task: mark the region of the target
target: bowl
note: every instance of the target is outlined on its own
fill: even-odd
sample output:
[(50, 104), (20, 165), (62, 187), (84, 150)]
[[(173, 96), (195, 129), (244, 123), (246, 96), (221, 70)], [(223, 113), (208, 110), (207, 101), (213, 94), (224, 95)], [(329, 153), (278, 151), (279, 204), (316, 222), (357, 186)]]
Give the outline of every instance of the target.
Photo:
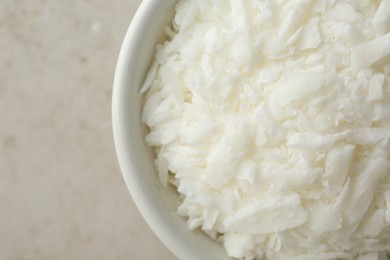
[(189, 230), (185, 220), (176, 214), (176, 209), (179, 204), (178, 195), (175, 189), (171, 187), (164, 187), (160, 182), (153, 163), (154, 159), (154, 154), (151, 148), (147, 146), (144, 140), (147, 129), (141, 121), (142, 97), (139, 92), (153, 56), (156, 43), (164, 41), (163, 29), (170, 21), (174, 14), (174, 6), (177, 0), (143, 0), (132, 21), (125, 36), (120, 52), (115, 73), (112, 102), (112, 109), (113, 131), (116, 151), (122, 173), (129, 191), (142, 216), (161, 241), (180, 259), (229, 259), (221, 245), (214, 241), (198, 230), (193, 231)]

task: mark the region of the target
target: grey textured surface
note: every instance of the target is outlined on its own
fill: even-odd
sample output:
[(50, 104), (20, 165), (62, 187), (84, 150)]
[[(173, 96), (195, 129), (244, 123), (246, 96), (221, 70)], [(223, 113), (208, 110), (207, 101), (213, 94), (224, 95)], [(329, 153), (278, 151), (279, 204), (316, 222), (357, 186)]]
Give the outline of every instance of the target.
[(150, 230), (140, 216), (129, 196), (120, 172), (114, 150), (111, 126), (111, 94), (114, 71), (118, 52), (127, 27), (141, 0), (122, 0), (109, 2), (101, 0), (62, 1), (34, 0), (0, 0), (0, 218), (0, 259), (175, 259)]

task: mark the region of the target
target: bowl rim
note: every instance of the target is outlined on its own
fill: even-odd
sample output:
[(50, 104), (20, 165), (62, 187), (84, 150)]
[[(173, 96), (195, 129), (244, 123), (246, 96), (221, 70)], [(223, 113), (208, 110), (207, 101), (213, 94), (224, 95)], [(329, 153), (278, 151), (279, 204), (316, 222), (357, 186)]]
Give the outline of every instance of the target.
[[(129, 85), (134, 84), (142, 85), (140, 70), (144, 73), (144, 67), (152, 62), (152, 56), (148, 49), (155, 47), (155, 42), (160, 40), (164, 31), (152, 25), (162, 25), (172, 19), (166, 15), (174, 15), (173, 9), (178, 0), (143, 0), (137, 10), (129, 26), (121, 46), (115, 71), (112, 95), (112, 125), (114, 144), (121, 172), (129, 192), (135, 204), (145, 221), (162, 243), (179, 259), (193, 260), (204, 259), (230, 259), (223, 248), (223, 245), (211, 239), (205, 239), (207, 235), (199, 230), (190, 230), (184, 219), (178, 215), (176, 211), (179, 201), (175, 201), (175, 206), (166, 196), (169, 192), (158, 180), (158, 176), (154, 170), (156, 183), (149, 182), (152, 175), (143, 175), (139, 172), (150, 169), (151, 165), (144, 166), (143, 158), (139, 152), (140, 139), (131, 137), (132, 132), (139, 134), (137, 125), (132, 124), (134, 117), (134, 107), (139, 105), (130, 98), (135, 97), (134, 92), (130, 91)], [(153, 190), (148, 193), (148, 188)], [(147, 49), (141, 49), (145, 45)], [(142, 117), (139, 115), (139, 123)]]
[(126, 99), (122, 97), (122, 94), (128, 86), (126, 86), (126, 75), (129, 69), (129, 64), (135, 61), (132, 59), (136, 54), (135, 48), (139, 43), (138, 35), (142, 34), (142, 29), (144, 25), (148, 23), (148, 20), (153, 19), (153, 11), (157, 4), (164, 2), (160, 0), (143, 0), (140, 4), (128, 28), (120, 49), (115, 71), (112, 95), (112, 126), (114, 142), (116, 152), (121, 172), (131, 197), (146, 223), (160, 240), (174, 255), (180, 259), (196, 259), (196, 250), (193, 246), (186, 243), (179, 236), (175, 231), (170, 229), (163, 217), (158, 214), (158, 210), (153, 207), (153, 203), (141, 196), (144, 191), (139, 179), (136, 175), (131, 173), (135, 171), (135, 166), (130, 159), (132, 152), (124, 140), (129, 133), (123, 131), (123, 126), (126, 122), (125, 101)]

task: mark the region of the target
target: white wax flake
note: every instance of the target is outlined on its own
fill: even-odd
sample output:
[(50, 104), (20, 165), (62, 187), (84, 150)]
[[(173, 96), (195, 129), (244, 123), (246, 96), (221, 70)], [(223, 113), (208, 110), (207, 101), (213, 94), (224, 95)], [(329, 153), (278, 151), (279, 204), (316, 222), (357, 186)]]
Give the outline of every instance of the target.
[(281, 126), (273, 116), (269, 110), (268, 105), (263, 103), (258, 106), (254, 112), (259, 122), (262, 126), (266, 134), (266, 141), (267, 139), (270, 143), (277, 142), (281, 139), (280, 138), (284, 135), (284, 132)]
[(314, 205), (309, 209), (308, 214), (308, 220), (309, 226), (313, 231), (316, 235), (320, 235), (324, 233), (340, 229), (342, 225), (342, 213), (340, 209), (335, 209), (333, 204), (320, 202), (320, 203)]
[(239, 28), (241, 30), (247, 30), (249, 27), (248, 20), (248, 15), (249, 15), (246, 9), (246, 6), (245, 1), (230, 0), (231, 11), (232, 10), (234, 10), (235, 14), (235, 18), (236, 18), (233, 24), (234, 29), (235, 28)]
[(269, 3), (273, 1), (267, 1), (268, 3), (263, 2), (259, 1), (256, 1), (255, 3), (254, 1), (254, 5), (258, 10), (255, 17), (254, 21), (256, 24), (263, 25), (269, 24), (274, 20), (275, 16), (273, 12), (272, 8)]
[(206, 208), (203, 213), (203, 215), (204, 221), (202, 226), (202, 230), (212, 230), (214, 225), (217, 220), (219, 213), (217, 210), (213, 209)]
[[(225, 133), (221, 138), (216, 146), (210, 151), (210, 155), (208, 157), (208, 166), (206, 170), (208, 174), (204, 177), (204, 181), (214, 188), (220, 188), (230, 181), (234, 176), (242, 160), (246, 157), (254, 137), (250, 132), (253, 131), (250, 126), (250, 125), (243, 122), (237, 118), (232, 118), (226, 128)], [(230, 152), (232, 151), (237, 151), (234, 153)]]
[(312, 53), (314, 54), (310, 54), (305, 60), (305, 63), (309, 65), (313, 64), (321, 60), (322, 58), (323, 60), (323, 55), (318, 53)]
[(151, 87), (155, 79), (157, 71), (159, 65), (155, 59), (151, 66), (149, 72), (146, 77), (142, 89), (141, 87), (140, 93), (143, 94)]
[(390, 250), (389, 238), (390, 224), (390, 0), (293, 0), (178, 0), (173, 19), (166, 29), (167, 40), (157, 45), (155, 55), (140, 91), (145, 98), (141, 118), (149, 129), (145, 139), (156, 151), (155, 167), (162, 185), (173, 185), (179, 193), (181, 202), (176, 213), (186, 220), (189, 229), (199, 229), (212, 239), (223, 244), (228, 256), (239, 259), (305, 259), (310, 260), (357, 259), (383, 259)]
[(321, 42), (321, 38), (318, 27), (319, 17), (315, 17), (311, 19), (310, 20), (307, 25), (304, 26), (304, 31), (300, 41), (298, 45), (298, 49), (302, 51), (303, 50), (317, 48)]
[(327, 0), (315, 0), (313, 4), (312, 3), (312, 8), (313, 12), (319, 13), (321, 14), (326, 10)]
[(282, 70), (280, 67), (274, 67), (270, 68), (266, 68), (258, 71), (258, 77), (257, 82), (260, 84), (264, 84), (271, 83), (277, 81), (280, 77)]
[(252, 252), (254, 247), (254, 243), (251, 235), (244, 234), (238, 233), (226, 233), (224, 237), (224, 245), (226, 250), (230, 256), (240, 258), (253, 256), (251, 252)]
[(343, 231), (347, 231), (343, 234), (345, 235), (354, 232), (363, 217), (371, 202), (374, 196), (374, 192), (387, 173), (388, 169), (388, 163), (386, 158), (371, 158), (367, 163), (365, 163), (360, 167), (363, 167), (363, 170), (352, 183), (352, 189), (351, 193), (344, 206), (344, 218), (345, 223), (343, 227)]
[(370, 237), (374, 237), (379, 235), (382, 231), (384, 227), (384, 216), (385, 212), (383, 209), (379, 209), (374, 212), (374, 213), (365, 224), (363, 228), (363, 234)]
[(356, 69), (360, 69), (369, 67), (382, 60), (389, 56), (390, 52), (390, 32), (382, 36), (380, 36), (375, 39), (358, 45), (352, 48), (351, 53), (351, 66)]
[(153, 132), (149, 133), (146, 137), (146, 141), (151, 145), (165, 145), (171, 142), (176, 138), (178, 137), (178, 133), (173, 131), (170, 131), (170, 129), (180, 127), (180, 121), (178, 120), (173, 120), (165, 123), (161, 123), (157, 129)]
[(381, 1), (379, 7), (372, 20), (373, 26), (374, 24), (374, 29), (380, 34), (385, 34), (389, 32), (390, 32), (390, 1)]
[(180, 1), (176, 6), (176, 11), (175, 20), (176, 24), (180, 27), (180, 31), (184, 32), (185, 31), (195, 23), (198, 14), (199, 8), (198, 3), (195, 1)]
[(262, 125), (258, 125), (257, 127), (255, 140), (255, 144), (260, 147), (265, 145), (267, 142), (267, 136), (265, 131)]
[(329, 185), (333, 185), (339, 187), (343, 186), (349, 171), (351, 162), (353, 158), (355, 150), (355, 146), (347, 144), (349, 145), (337, 146), (333, 147), (328, 153), (326, 158), (325, 169), (325, 178)]
[(278, 31), (279, 37), (280, 37), (284, 39), (288, 39), (292, 34), (298, 30), (298, 28), (302, 25), (305, 16), (303, 10), (297, 9), (292, 9), (283, 20), (279, 28), (279, 33)]
[(383, 87), (385, 78), (383, 74), (376, 74), (370, 79), (369, 90), (368, 98), (370, 101), (374, 101), (374, 102), (383, 100), (384, 96), (383, 95)]
[(333, 8), (325, 12), (324, 17), (325, 20), (347, 20), (354, 21), (360, 18), (362, 16), (349, 4), (343, 3), (339, 3)]
[(377, 145), (382, 142), (386, 142), (390, 137), (390, 133), (387, 128), (382, 128), (370, 127), (368, 128), (364, 127), (362, 128), (358, 128), (350, 130), (351, 131), (344, 132), (347, 138), (347, 141), (352, 144), (365, 145)]
[(193, 230), (200, 227), (202, 225), (203, 221), (203, 219), (201, 218), (190, 218), (188, 221), (188, 228), (191, 230)]
[(307, 218), (306, 213), (303, 209), (298, 195), (288, 195), (290, 196), (276, 197), (265, 200), (262, 200), (246, 206), (240, 209), (233, 215), (224, 221), (225, 228), (234, 232), (253, 234), (264, 234), (278, 232), (296, 227), (305, 222)]
[(210, 27), (212, 28), (208, 29), (204, 37), (205, 37), (205, 51), (210, 54), (211, 53), (212, 53), (216, 50), (218, 39), (218, 32), (216, 27)]
[(237, 176), (238, 179), (244, 181), (245, 181), (250, 184), (253, 184), (256, 176), (257, 165), (256, 164), (253, 160), (245, 160), (240, 166)]
[(264, 54), (268, 56), (272, 56), (276, 55), (280, 53), (285, 49), (286, 45), (284, 41), (280, 38), (271, 36), (271, 37), (265, 39), (264, 43), (261, 50)]
[(306, 100), (308, 96), (313, 94), (320, 90), (323, 84), (322, 75), (318, 73), (312, 72), (302, 72), (300, 73), (295, 73), (294, 77), (283, 82), (280, 82), (280, 86), (276, 86), (276, 90), (272, 96), (270, 100), (274, 103), (284, 105), (294, 102), (298, 102), (302, 100)]
[(155, 162), (156, 167), (159, 175), (159, 179), (161, 183), (165, 186), (167, 186), (168, 182), (168, 162), (166, 158), (162, 156), (158, 156), (158, 157)]

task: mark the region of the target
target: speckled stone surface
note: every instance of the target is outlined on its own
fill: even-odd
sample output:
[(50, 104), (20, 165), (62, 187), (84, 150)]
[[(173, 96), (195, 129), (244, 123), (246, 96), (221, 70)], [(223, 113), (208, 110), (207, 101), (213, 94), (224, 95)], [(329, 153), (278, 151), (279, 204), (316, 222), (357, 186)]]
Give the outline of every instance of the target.
[(141, 0), (70, 0), (66, 1), (32, 0), (1, 0), (0, 8), (0, 259), (161, 259), (176, 259), (154, 235), (142, 219), (130, 198), (119, 169), (114, 149), (111, 126), (111, 96), (113, 76), (118, 52), (127, 27)]

